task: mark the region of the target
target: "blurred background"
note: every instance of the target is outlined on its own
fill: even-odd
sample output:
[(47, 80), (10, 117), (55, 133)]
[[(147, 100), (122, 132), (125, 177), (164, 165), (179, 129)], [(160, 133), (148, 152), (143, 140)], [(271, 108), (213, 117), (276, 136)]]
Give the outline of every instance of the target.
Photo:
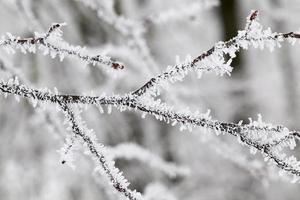
[[(259, 9), (261, 23), (276, 32), (287, 32), (299, 30), (300, 24), (300, 2), (296, 0), (223, 0), (219, 1), (207, 0), (85, 0), (0, 0), (0, 35), (4, 35), (8, 32), (23, 37), (31, 37), (35, 31), (44, 33), (53, 22), (66, 22), (67, 26), (63, 27), (64, 39), (71, 44), (85, 46), (88, 51), (94, 54), (106, 54), (125, 64), (125, 69), (118, 71), (116, 77), (99, 67), (85, 66), (78, 60), (66, 58), (63, 62), (40, 53), (32, 54), (17, 53), (12, 55), (0, 50), (1, 66), (11, 66), (34, 87), (58, 88), (59, 92), (77, 94), (90, 93), (99, 94), (126, 93), (138, 88), (150, 78), (166, 69), (167, 65), (174, 65), (178, 60), (184, 61), (187, 55), (194, 57), (213, 46), (217, 41), (227, 40), (235, 36), (238, 30), (243, 30), (247, 15), (254, 9)], [(116, 165), (121, 169), (133, 188), (145, 194), (150, 199), (223, 200), (280, 199), (299, 200), (300, 186), (280, 178), (276, 169), (264, 162), (260, 155), (250, 155), (248, 148), (241, 146), (232, 136), (218, 136), (195, 129), (192, 133), (180, 132), (179, 128), (160, 122), (149, 116), (142, 120), (140, 113), (128, 111), (122, 113), (114, 109), (111, 114), (101, 114), (95, 107), (91, 106), (81, 114), (89, 128), (94, 129), (100, 142), (110, 147), (129, 142), (140, 145), (165, 160), (190, 169), (190, 175), (171, 177), (160, 171), (150, 167), (150, 163), (121, 158), (116, 160)], [(111, 193), (101, 178), (93, 175), (94, 164), (90, 159), (78, 151), (75, 162), (76, 170), (61, 164), (58, 151), (64, 143), (65, 129), (63, 125), (63, 116), (55, 111), (56, 107), (47, 103), (46, 110), (53, 118), (49, 119), (45, 112), (33, 108), (28, 101), (22, 99), (19, 103), (12, 96), (7, 99), (0, 97), (0, 199), (10, 200), (21, 199), (58, 199), (62, 200), (101, 199), (115, 199), (120, 197)], [(192, 110), (199, 109), (202, 113), (211, 108), (211, 115), (216, 119), (232, 122), (243, 120), (248, 123), (248, 117), (256, 119), (258, 113), (262, 114), (264, 121), (284, 125), (292, 129), (300, 129), (300, 104), (298, 100), (300, 90), (298, 82), (300, 72), (299, 45), (291, 46), (287, 44), (271, 53), (267, 50), (250, 49), (239, 53), (233, 64), (234, 69), (232, 76), (217, 77), (213, 74), (206, 74), (199, 80), (196, 74), (190, 74), (182, 82), (172, 85), (170, 89), (162, 92), (162, 100), (178, 108), (188, 107)], [(0, 67), (1, 79), (7, 80), (11, 75), (4, 67)], [(297, 147), (295, 151), (299, 156), (300, 151)]]

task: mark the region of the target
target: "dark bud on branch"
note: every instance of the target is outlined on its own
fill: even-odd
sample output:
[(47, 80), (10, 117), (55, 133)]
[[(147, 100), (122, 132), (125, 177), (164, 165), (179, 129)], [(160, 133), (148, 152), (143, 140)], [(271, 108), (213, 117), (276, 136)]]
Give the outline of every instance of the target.
[(113, 62), (111, 66), (112, 66), (112, 68), (117, 70), (118, 69), (124, 69), (124, 65), (120, 63), (116, 62)]
[(251, 20), (249, 21), (251, 21), (255, 20), (258, 16), (258, 10), (256, 10), (252, 11), (252, 12), (249, 19)]

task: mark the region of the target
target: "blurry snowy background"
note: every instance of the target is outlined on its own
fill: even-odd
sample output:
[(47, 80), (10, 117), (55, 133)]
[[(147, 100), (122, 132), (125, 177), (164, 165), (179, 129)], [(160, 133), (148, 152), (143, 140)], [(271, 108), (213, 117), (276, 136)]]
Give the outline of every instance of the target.
[[(34, 31), (45, 32), (53, 22), (66, 22), (67, 26), (63, 27), (64, 39), (70, 43), (86, 47), (89, 52), (109, 55), (125, 64), (125, 69), (117, 71), (117, 77), (96, 67), (84, 66), (75, 59), (65, 59), (61, 62), (41, 54), (26, 54), (18, 53), (9, 56), (4, 50), (0, 51), (1, 64), (11, 65), (35, 87), (58, 88), (60, 92), (77, 94), (88, 93), (124, 93), (136, 89), (153, 76), (161, 72), (169, 65), (176, 64), (176, 59), (184, 60), (188, 54), (194, 57), (213, 46), (215, 42), (233, 37), (237, 31), (244, 28), (245, 20), (251, 9), (259, 9), (261, 22), (266, 27), (270, 26), (274, 32), (287, 32), (300, 29), (300, 0), (223, 0), (219, 2), (211, 0), (56, 0), (0, 0), (0, 36), (8, 32), (24, 37), (31, 37)], [(287, 199), (294, 200), (299, 199), (300, 186), (280, 179), (276, 170), (268, 166), (259, 155), (251, 155), (248, 149), (238, 144), (236, 140), (229, 136), (214, 136), (194, 129), (192, 133), (180, 132), (178, 127), (173, 127), (148, 116), (144, 120), (139, 113), (127, 111), (122, 113), (113, 109), (111, 114), (102, 114), (92, 105), (82, 115), (90, 128), (94, 129), (99, 140), (107, 146), (112, 147), (125, 143), (137, 144), (159, 156), (164, 160), (190, 169), (190, 175), (169, 176), (163, 171), (151, 167), (151, 163), (121, 158), (116, 160), (116, 165), (120, 168), (131, 183), (130, 187), (136, 189), (154, 199), (216, 200)], [(44, 114), (36, 111), (25, 99), (18, 102), (12, 97), (5, 99), (0, 97), (0, 199), (6, 200), (27, 199), (58, 199), (62, 200), (105, 199), (117, 199), (118, 197), (108, 192), (100, 177), (95, 177), (92, 172), (94, 167), (90, 159), (81, 154), (76, 155), (75, 170), (61, 163), (57, 151), (63, 146), (65, 131), (62, 114), (56, 113), (55, 106), (49, 108), (56, 117), (57, 127), (50, 126)], [(196, 74), (190, 75), (183, 82), (177, 83), (162, 94), (162, 99), (177, 107), (188, 107), (205, 112), (209, 108), (213, 117), (217, 119), (234, 122), (241, 120), (247, 121), (249, 117), (256, 119), (258, 112), (262, 114), (264, 121), (284, 125), (292, 129), (300, 129), (299, 77), (300, 71), (299, 46), (283, 45), (282, 49), (276, 49), (273, 53), (251, 49), (245, 52), (241, 52), (233, 64), (235, 68), (232, 76), (216, 77), (212, 74), (205, 75), (199, 80)], [(121, 23), (125, 18), (131, 20), (132, 26), (128, 29)], [(4, 71), (0, 71), (1, 78), (5, 79), (11, 76)], [(107, 18), (96, 12), (104, 8)], [(121, 24), (115, 24), (110, 19), (117, 19)], [(300, 155), (299, 147), (296, 151)]]

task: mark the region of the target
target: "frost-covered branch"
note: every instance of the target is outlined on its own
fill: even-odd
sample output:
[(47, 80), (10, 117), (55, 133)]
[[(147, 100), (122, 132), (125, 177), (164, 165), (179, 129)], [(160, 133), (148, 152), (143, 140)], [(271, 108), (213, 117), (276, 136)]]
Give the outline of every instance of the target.
[[(181, 81), (188, 73), (196, 71), (200, 79), (203, 73), (210, 72), (214, 72), (218, 75), (231, 74), (232, 68), (230, 65), (232, 61), (236, 56), (237, 52), (242, 49), (247, 50), (251, 46), (262, 49), (266, 46), (271, 52), (276, 46), (280, 48), (282, 42), (286, 40), (292, 44), (296, 44), (296, 40), (300, 38), (300, 33), (291, 32), (289, 33), (272, 33), (270, 28), (263, 30), (262, 26), (258, 21), (258, 11), (253, 11), (249, 16), (244, 30), (238, 32), (237, 36), (225, 42), (218, 42), (211, 48), (193, 59), (189, 59), (185, 62), (177, 65), (168, 67), (166, 71), (159, 75), (150, 79), (148, 82), (134, 92), (133, 94), (140, 96), (148, 92), (154, 96), (159, 94), (159, 87), (163, 87), (169, 82), (173, 83), (177, 81)], [(229, 56), (229, 59), (226, 59), (225, 56)]]
[[(141, 198), (138, 193), (128, 189), (127, 181), (121, 176), (102, 146), (98, 144), (93, 132), (88, 130), (80, 120), (76, 120), (76, 116), (69, 107), (69, 104), (89, 104), (96, 105), (100, 110), (103, 105), (109, 107), (110, 111), (112, 106), (122, 111), (129, 109), (139, 110), (144, 116), (148, 114), (153, 116), (157, 119), (173, 125), (180, 124), (180, 130), (190, 129), (197, 127), (220, 134), (228, 134), (236, 137), (240, 143), (249, 147), (254, 154), (257, 151), (261, 152), (264, 157), (283, 171), (296, 176), (293, 181), (297, 182), (300, 177), (300, 162), (293, 156), (287, 156), (283, 150), (287, 147), (294, 149), (296, 141), (300, 139), (300, 133), (281, 126), (264, 123), (259, 115), (258, 121), (250, 121), (250, 124), (224, 122), (212, 119), (208, 113), (202, 115), (198, 112), (194, 113), (189, 110), (175, 110), (172, 106), (162, 103), (160, 99), (156, 100), (150, 95), (143, 95), (148, 92), (154, 95), (158, 94), (157, 87), (161, 86), (168, 81), (174, 82), (183, 78), (188, 72), (196, 70), (201, 74), (205, 72), (213, 71), (221, 75), (230, 73), (232, 69), (230, 65), (231, 59), (235, 58), (235, 53), (241, 49), (246, 49), (250, 46), (264, 48), (266, 45), (271, 51), (275, 46), (279, 46), (282, 41), (287, 40), (293, 44), (300, 38), (299, 34), (294, 32), (286, 33), (272, 33), (270, 29), (264, 30), (257, 20), (258, 15), (258, 11), (253, 11), (248, 18), (245, 30), (239, 32), (236, 37), (226, 42), (219, 42), (213, 47), (196, 58), (182, 64), (172, 67), (162, 74), (152, 79), (139, 89), (134, 92), (122, 95), (115, 95), (109, 96), (103, 95), (97, 96), (60, 94), (56, 91), (52, 92), (49, 89), (39, 90), (20, 84), (16, 79), (11, 79), (7, 82), (3, 81), (0, 82), (0, 91), (3, 95), (12, 94), (28, 98), (34, 102), (49, 102), (60, 105), (70, 124), (70, 127), (76, 137), (81, 139), (99, 166), (100, 171), (106, 174), (115, 188), (130, 199), (137, 199)], [(51, 37), (52, 33), (57, 28), (53, 27), (53, 29), (49, 29), (49, 35), (44, 35), (45, 40)], [(229, 55), (230, 59), (226, 60), (224, 55)], [(27, 41), (35, 41), (33, 38)]]
[(219, 120), (214, 120), (207, 114), (192, 113), (188, 110), (176, 111), (168, 105), (157, 100), (146, 98), (137, 98), (137, 96), (128, 94), (129, 95), (119, 96), (117, 95), (108, 97), (92, 96), (86, 96), (66, 95), (54, 94), (50, 92), (44, 92), (33, 89), (29, 89), (25, 86), (15, 85), (12, 80), (11, 83), (0, 83), (0, 90), (4, 93), (10, 93), (22, 96), (28, 98), (32, 98), (36, 101), (49, 101), (53, 103), (64, 104), (93, 104), (99, 106), (103, 105), (114, 106), (121, 110), (132, 109), (138, 110), (146, 114), (154, 115), (159, 120), (164, 121), (173, 125), (179, 124), (181, 125), (180, 129), (183, 130), (187, 129), (190, 130), (194, 127), (201, 127), (205, 130), (210, 130), (218, 134), (228, 134), (237, 137), (240, 142), (248, 146), (255, 151), (259, 151), (269, 160), (275, 163), (280, 169), (300, 177), (300, 162), (296, 160), (293, 156), (287, 157), (282, 151), (283, 148), (289, 146), (292, 150), (296, 145), (295, 140), (299, 138), (300, 133), (295, 131), (290, 131), (286, 128), (282, 126), (276, 126), (262, 122), (261, 118), (256, 122), (251, 122), (248, 124), (238, 124), (218, 121)]
[(98, 143), (95, 135), (92, 131), (87, 129), (84, 124), (79, 124), (77, 119), (75, 115), (68, 105), (64, 103), (59, 103), (64, 114), (65, 114), (66, 118), (69, 122), (69, 125), (76, 137), (81, 139), (85, 147), (89, 152), (96, 164), (96, 171), (99, 171), (100, 174), (105, 174), (115, 189), (126, 197), (131, 200), (139, 200), (143, 199), (140, 193), (133, 191), (128, 188), (129, 182), (123, 177), (121, 172), (114, 166), (114, 161), (110, 157), (103, 145)]
[(124, 159), (131, 160), (135, 159), (148, 164), (152, 167), (157, 169), (165, 173), (171, 177), (180, 176), (185, 176), (189, 174), (189, 169), (184, 167), (178, 166), (172, 163), (167, 162), (163, 160), (158, 156), (147, 150), (142, 147), (132, 143), (122, 143), (122, 144), (112, 147), (111, 146), (108, 150), (114, 159)]
[(210, 9), (219, 5), (219, 0), (196, 0), (190, 3), (183, 2), (178, 8), (172, 8), (164, 11), (160, 13), (153, 14), (145, 18), (145, 22), (148, 24), (154, 25), (165, 24), (169, 22), (171, 22), (186, 19), (192, 19), (196, 18), (200, 13), (201, 15), (201, 11)]
[(93, 56), (88, 54), (85, 49), (79, 46), (73, 46), (69, 44), (62, 39), (62, 32), (60, 28), (66, 24), (62, 23), (53, 23), (47, 32), (42, 34), (36, 32), (34, 37), (26, 38), (22, 38), (11, 35), (13, 34), (8, 33), (0, 39), (0, 47), (5, 49), (9, 53), (15, 53), (15, 49), (20, 49), (24, 53), (36, 53), (37, 50), (41, 51), (45, 55), (50, 55), (53, 59), (58, 55), (61, 61), (65, 58), (63, 57), (69, 56), (74, 57), (79, 59), (85, 63), (94, 65), (103, 65), (108, 66), (114, 69), (123, 69), (124, 65), (122, 63), (114, 61), (110, 57), (102, 55), (97, 55)]
[[(131, 191), (128, 187), (129, 183), (122, 175), (122, 173), (118, 169), (114, 167), (114, 163), (113, 159), (122, 156), (118, 154), (120, 148), (113, 148), (109, 150), (114, 152), (108, 152), (107, 151), (103, 145), (97, 143), (97, 139), (93, 131), (87, 129), (84, 123), (81, 121), (78, 115), (76, 120), (74, 113), (69, 106), (64, 103), (57, 101), (56, 103), (60, 106), (65, 115), (67, 120), (69, 120), (69, 128), (73, 131), (74, 135), (67, 135), (66, 139), (66, 143), (64, 147), (60, 151), (63, 157), (62, 164), (66, 163), (72, 167), (75, 167), (72, 165), (73, 157), (73, 151), (80, 143), (79, 139), (81, 138), (85, 147), (87, 147), (95, 162), (97, 166), (95, 170), (103, 174), (103, 172), (108, 176), (109, 180), (118, 192), (122, 193), (131, 200), (143, 199), (139, 192)], [(152, 158), (157, 161), (153, 166), (161, 167), (166, 170), (170, 169), (169, 174), (174, 176), (177, 172), (182, 174), (186, 171), (170, 164), (166, 164), (157, 157), (151, 156), (151, 153), (144, 150), (142, 153), (147, 154), (148, 158)], [(10, 72), (15, 78), (11, 79), (15, 84), (19, 84), (19, 79), (13, 68), (2, 63), (0, 63), (1, 69)], [(45, 112), (45, 116), (50, 123), (56, 128), (57, 123), (56, 125), (52, 120), (50, 112)], [(125, 155), (137, 158), (139, 158), (138, 155), (125, 154)], [(128, 149), (131, 150), (135, 147), (139, 150), (143, 150), (142, 148), (138, 148), (138, 146), (131, 146), (133, 147)], [(39, 106), (38, 102), (34, 99), (34, 106)], [(114, 156), (110, 158), (110, 153)], [(23, 83), (27, 81), (24, 80)]]

